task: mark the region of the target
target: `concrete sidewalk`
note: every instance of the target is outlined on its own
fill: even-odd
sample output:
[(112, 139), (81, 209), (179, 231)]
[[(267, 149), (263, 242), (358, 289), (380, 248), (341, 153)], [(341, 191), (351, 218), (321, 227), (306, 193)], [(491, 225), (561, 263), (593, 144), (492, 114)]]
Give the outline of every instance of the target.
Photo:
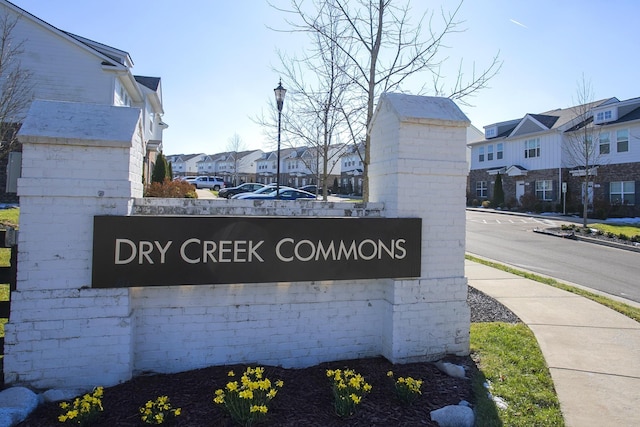
[(469, 285), (494, 298), (514, 312), (534, 333), (549, 368), (567, 427), (602, 426), (640, 426), (640, 323), (583, 297), (468, 260), (464, 263)]

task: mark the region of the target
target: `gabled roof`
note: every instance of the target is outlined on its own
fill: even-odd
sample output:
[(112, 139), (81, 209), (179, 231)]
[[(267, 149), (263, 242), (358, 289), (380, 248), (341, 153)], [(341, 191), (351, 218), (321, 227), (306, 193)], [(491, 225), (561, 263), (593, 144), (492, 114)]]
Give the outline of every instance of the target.
[[(133, 67), (133, 62), (128, 52), (92, 40), (63, 30), (58, 30), (63, 33), (87, 46), (92, 49), (111, 59), (115, 62), (126, 67)], [(103, 63), (103, 65), (113, 65), (109, 64)]]
[(132, 99), (136, 102), (140, 102), (143, 98), (141, 91), (134, 80), (130, 70), (133, 66), (133, 62), (130, 56), (127, 52), (60, 29), (39, 18), (23, 9), (6, 0), (0, 0), (0, 4), (4, 5), (19, 15), (31, 21), (64, 39), (74, 45), (90, 53), (99, 59), (104, 69), (112, 71), (126, 71), (126, 74), (121, 78), (123, 83), (131, 91)]
[(617, 102), (617, 98), (608, 98), (585, 104), (562, 109), (556, 109), (534, 114), (526, 114), (523, 118), (500, 122), (485, 126), (484, 128), (497, 127), (500, 133), (493, 137), (486, 139), (469, 143), (468, 146), (473, 146), (500, 139), (504, 139), (513, 136), (518, 136), (525, 135), (529, 133), (542, 132), (555, 129), (561, 131), (565, 131), (569, 127), (574, 130), (579, 127), (583, 126), (591, 120), (579, 120), (579, 111), (589, 111), (594, 108), (603, 105)]
[(558, 120), (560, 118), (557, 116), (542, 114), (531, 114), (530, 116), (534, 118), (548, 129), (551, 129)]
[[(119, 52), (130, 58), (128, 53), (88, 39), (59, 29), (25, 10), (6, 0), (0, 0), (0, 3), (2, 3), (20, 15), (44, 27), (75, 44), (89, 51), (93, 54), (101, 57), (104, 65), (118, 66), (125, 67), (123, 58), (118, 59), (115, 55), (108, 55), (107, 51)], [(134, 63), (131, 60), (131, 65)]]
[(182, 154), (170, 156), (173, 157), (175, 159), (174, 162), (182, 161), (185, 162), (192, 159), (203, 155), (204, 154), (201, 153), (197, 154)]
[(640, 119), (640, 104), (639, 107), (626, 114), (615, 122), (612, 123), (618, 123), (636, 120)]
[(158, 77), (136, 76), (134, 76), (135, 80), (142, 85), (153, 91), (157, 91), (159, 87), (160, 81), (161, 79)]

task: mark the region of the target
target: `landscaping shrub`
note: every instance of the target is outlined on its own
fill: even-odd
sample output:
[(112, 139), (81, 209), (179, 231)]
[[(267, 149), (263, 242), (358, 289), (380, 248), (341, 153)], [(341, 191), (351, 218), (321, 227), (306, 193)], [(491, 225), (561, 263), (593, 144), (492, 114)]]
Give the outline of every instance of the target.
[(197, 198), (195, 186), (185, 181), (180, 180), (172, 181), (165, 179), (163, 183), (154, 182), (146, 187), (144, 193), (144, 197), (178, 198)]

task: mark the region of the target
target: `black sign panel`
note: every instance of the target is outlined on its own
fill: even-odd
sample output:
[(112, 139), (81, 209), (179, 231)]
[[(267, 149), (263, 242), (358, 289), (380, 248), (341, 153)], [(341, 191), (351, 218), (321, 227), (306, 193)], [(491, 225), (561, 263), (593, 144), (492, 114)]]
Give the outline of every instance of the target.
[(398, 219), (376, 218), (336, 218), (194, 217), (96, 216), (94, 222), (92, 288), (175, 285), (243, 283), (419, 277), (421, 272), (421, 218)]

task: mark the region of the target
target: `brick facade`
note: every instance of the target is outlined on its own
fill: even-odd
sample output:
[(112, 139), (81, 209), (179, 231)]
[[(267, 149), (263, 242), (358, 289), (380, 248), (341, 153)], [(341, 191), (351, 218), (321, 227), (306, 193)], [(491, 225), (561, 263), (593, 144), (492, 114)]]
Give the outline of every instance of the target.
[[(623, 163), (619, 164), (598, 166), (596, 175), (592, 176), (594, 206), (588, 207), (594, 216), (640, 216), (640, 163)], [(535, 184), (536, 180), (552, 180), (552, 193), (551, 200), (546, 201), (547, 208), (551, 208), (558, 212), (577, 213), (582, 214), (582, 189), (584, 181), (584, 176), (575, 176), (570, 173), (570, 169), (564, 168), (560, 171), (554, 169), (527, 171), (527, 175), (511, 177), (505, 174), (501, 175), (503, 188), (505, 195), (505, 207), (510, 208), (515, 208), (522, 205), (522, 200), (516, 201), (516, 181), (525, 181), (525, 194), (531, 197), (536, 197)], [(472, 204), (475, 200), (479, 204), (486, 200), (492, 201), (494, 196), (494, 186), (496, 175), (490, 175), (488, 169), (482, 170), (470, 170), (468, 179), (469, 191), (467, 203)], [(636, 206), (611, 206), (609, 194), (610, 182), (635, 181)], [(487, 197), (479, 197), (476, 192), (476, 184), (479, 180), (487, 182)], [(564, 201), (560, 182), (567, 182), (566, 209), (564, 205)]]

